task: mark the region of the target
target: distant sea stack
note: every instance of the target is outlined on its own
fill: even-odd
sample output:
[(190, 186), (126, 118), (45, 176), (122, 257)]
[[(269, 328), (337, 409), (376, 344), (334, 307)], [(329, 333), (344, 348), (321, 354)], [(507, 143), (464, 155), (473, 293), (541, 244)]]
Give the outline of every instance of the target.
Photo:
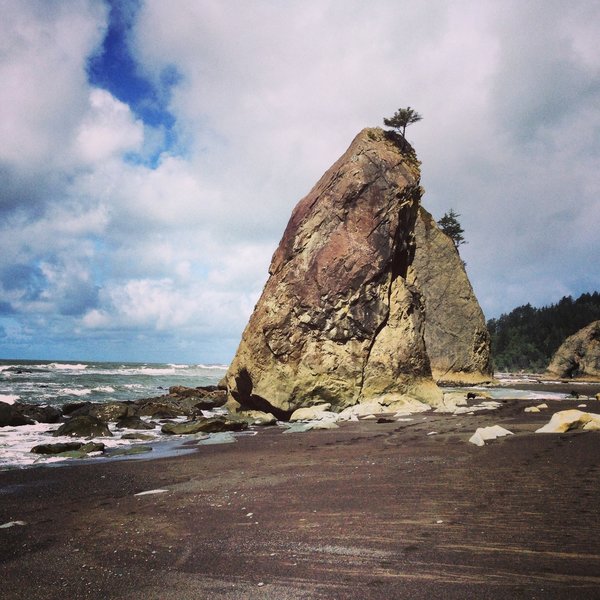
[(600, 321), (594, 321), (574, 334), (568, 337), (558, 349), (552, 359), (547, 370), (549, 375), (561, 378), (581, 378), (600, 379)]
[[(298, 408), (328, 402), (337, 410), (365, 401), (375, 400), (392, 405), (412, 397), (436, 406), (443, 395), (432, 378), (432, 369), (451, 381), (453, 374), (469, 374), (468, 379), (489, 379), (489, 345), (484, 320), (453, 243), (437, 227), (428, 213), (420, 210), (420, 167), (413, 150), (400, 135), (375, 128), (362, 130), (341, 158), (325, 173), (307, 196), (296, 206), (271, 263), (268, 280), (225, 378), (230, 398), (230, 406), (273, 411), (282, 417)], [(448, 300), (448, 294), (460, 294), (461, 300)]]

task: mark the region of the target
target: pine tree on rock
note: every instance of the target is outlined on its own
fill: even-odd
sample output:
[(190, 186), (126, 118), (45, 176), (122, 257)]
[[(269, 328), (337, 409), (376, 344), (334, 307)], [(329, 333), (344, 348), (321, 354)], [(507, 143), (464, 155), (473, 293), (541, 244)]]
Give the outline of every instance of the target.
[(438, 222), (438, 226), (447, 236), (451, 238), (457, 250), (460, 245), (467, 243), (464, 238), (464, 231), (458, 220), (459, 214), (452, 209), (450, 209)]
[(400, 134), (404, 137), (406, 128), (409, 125), (421, 120), (423, 118), (418, 113), (410, 107), (398, 109), (392, 117), (383, 119), (385, 126), (397, 129)]

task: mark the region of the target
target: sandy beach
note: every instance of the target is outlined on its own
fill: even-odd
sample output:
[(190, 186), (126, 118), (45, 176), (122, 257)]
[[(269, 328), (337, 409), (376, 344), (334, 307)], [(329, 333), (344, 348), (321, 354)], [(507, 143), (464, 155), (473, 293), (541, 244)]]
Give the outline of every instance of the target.
[[(342, 423), (338, 430), (284, 434), (280, 428), (263, 429), (259, 434), (240, 436), (236, 443), (197, 447), (190, 453), (151, 460), (106, 461), (0, 472), (0, 525), (16, 521), (23, 523), (0, 529), (0, 596), (13, 599), (120, 598), (176, 599), (197, 598), (357, 598), (486, 598), (600, 598), (600, 529), (596, 515), (600, 497), (599, 433), (533, 434), (558, 410), (577, 407), (583, 400), (548, 401), (549, 408), (538, 413), (523, 413), (528, 402), (509, 400), (498, 409), (469, 415), (417, 414), (410, 421)], [(467, 441), (477, 427), (500, 424), (516, 434), (477, 447)], [(591, 399), (584, 410), (600, 412)]]

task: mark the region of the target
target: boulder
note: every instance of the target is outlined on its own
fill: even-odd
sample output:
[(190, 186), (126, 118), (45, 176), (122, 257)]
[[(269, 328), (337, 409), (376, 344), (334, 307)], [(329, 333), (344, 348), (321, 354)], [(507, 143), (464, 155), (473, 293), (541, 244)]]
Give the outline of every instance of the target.
[(433, 381), (424, 339), (424, 309), (423, 298), (410, 269), (415, 253), (415, 228), (421, 194), (419, 164), (413, 151), (402, 137), (377, 129), (365, 129), (357, 136), (347, 151), (324, 175), (308, 195), (296, 206), (271, 263), (268, 280), (225, 378), (229, 394), (228, 407), (263, 410), (285, 419), (296, 409), (326, 402), (336, 410), (376, 398), (407, 395), (432, 404), (440, 403), (443, 395)]
[(300, 408), (295, 410), (290, 417), (290, 422), (298, 421), (327, 420), (335, 420), (338, 414), (330, 412), (331, 404), (327, 403), (323, 404), (317, 405), (310, 407)]
[(240, 419), (245, 420), (249, 425), (266, 426), (274, 425), (277, 423), (277, 419), (273, 414), (260, 411), (248, 410), (250, 411), (244, 411), (237, 413), (236, 417)]
[(21, 415), (26, 418), (39, 423), (57, 423), (61, 420), (62, 412), (57, 408), (52, 406), (20, 403), (15, 403), (13, 406), (16, 413)]
[(64, 416), (79, 416), (88, 415), (89, 411), (92, 407), (94, 403), (87, 401), (81, 401), (79, 402), (73, 402), (62, 405), (62, 412)]
[(157, 426), (153, 423), (149, 423), (143, 420), (138, 416), (127, 416), (122, 418), (117, 421), (116, 426), (119, 429), (149, 430), (153, 429)]
[(227, 397), (226, 390), (220, 389), (215, 386), (210, 386), (191, 388), (183, 386), (171, 386), (169, 390), (168, 398), (173, 401), (180, 404), (185, 400), (184, 404), (197, 410), (208, 410), (220, 407), (226, 403)]
[(600, 429), (600, 415), (581, 411), (576, 409), (569, 409), (571, 410), (560, 411), (554, 414), (549, 422), (545, 425), (537, 430), (536, 433), (564, 433), (573, 430), (580, 430), (591, 431)]
[(106, 423), (92, 416), (86, 415), (72, 417), (57, 429), (53, 434), (56, 437), (62, 436), (85, 437), (113, 437)]
[(166, 434), (182, 435), (200, 433), (214, 433), (228, 431), (241, 431), (248, 428), (248, 424), (244, 420), (230, 419), (223, 417), (215, 417), (213, 418), (201, 419), (189, 421), (182, 423), (166, 423), (160, 430)]
[(478, 446), (484, 446), (486, 441), (492, 440), (509, 435), (513, 435), (514, 433), (498, 425), (491, 426), (482, 428), (478, 428), (471, 438), (468, 441)]
[(66, 443), (44, 444), (37, 445), (32, 448), (30, 452), (38, 454), (51, 455), (64, 455), (64, 453), (76, 451), (82, 455), (85, 455), (94, 452), (103, 452), (105, 448), (104, 443), (90, 442), (86, 443), (80, 442), (68, 442)]
[(145, 441), (152, 440), (156, 439), (155, 436), (142, 433), (126, 433), (121, 436), (121, 439), (136, 440), (141, 440)]
[(34, 420), (19, 413), (14, 404), (10, 404), (0, 401), (0, 427), (8, 426), (13, 427), (27, 425), (31, 425), (35, 423)]
[(186, 411), (165, 401), (163, 397), (155, 399), (144, 399), (146, 400), (136, 402), (135, 413), (136, 416), (148, 416), (160, 419), (164, 419), (175, 418), (181, 416), (189, 416)]
[(414, 230), (415, 240), (414, 258), (408, 270), (408, 281), (420, 290), (425, 313), (424, 332), (426, 350), (430, 361), (433, 378), (438, 382), (465, 385), (488, 382), (493, 379), (490, 350), (490, 338), (483, 313), (476, 298), (466, 273), (463, 262), (452, 240), (441, 231), (430, 214), (422, 206), (418, 212)]
[(354, 420), (360, 418), (374, 417), (374, 415), (394, 413), (395, 418), (417, 413), (429, 411), (431, 406), (407, 396), (403, 398), (396, 398), (391, 402), (387, 402), (385, 398), (373, 399), (348, 407), (339, 413), (339, 420)]
[(89, 411), (89, 415), (107, 423), (116, 421), (122, 418), (132, 415), (134, 411), (134, 407), (131, 403), (119, 402), (109, 402), (107, 403), (101, 403), (93, 404)]
[(555, 353), (547, 369), (547, 375), (551, 377), (564, 378), (590, 378), (595, 380), (600, 378), (600, 320), (593, 322), (565, 340)]

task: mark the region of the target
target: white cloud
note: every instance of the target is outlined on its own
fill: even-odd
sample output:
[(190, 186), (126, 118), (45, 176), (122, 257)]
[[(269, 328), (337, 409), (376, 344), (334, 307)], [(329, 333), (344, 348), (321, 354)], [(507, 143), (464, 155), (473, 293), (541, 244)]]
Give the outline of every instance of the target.
[[(59, 335), (67, 335), (77, 318), (83, 334), (117, 340), (120, 329), (134, 330), (146, 340), (169, 332), (184, 344), (230, 336), (230, 354), (267, 275), (267, 266), (293, 207), (344, 150), (361, 127), (381, 124), (381, 118), (410, 103), (425, 118), (408, 133), (423, 163), (424, 204), (438, 217), (451, 206), (460, 213), (469, 244), (462, 248), (474, 286), (489, 317), (528, 301), (540, 304), (599, 286), (596, 224), (600, 216), (597, 165), (600, 152), (600, 61), (596, 47), (600, 34), (600, 7), (594, 1), (554, 2), (447, 1), (416, 2), (340, 0), (277, 3), (207, 0), (143, 1), (129, 40), (140, 70), (155, 81), (159, 98), (168, 98), (179, 140), (154, 161), (146, 160), (162, 148), (166, 127), (146, 124), (108, 91), (91, 87), (86, 78), (86, 59), (97, 50), (106, 29), (108, 10), (100, 1), (48, 2), (4, 2), (0, 36), (0, 103), (0, 175), (3, 185), (0, 204), (5, 210), (0, 228), (0, 302), (9, 302), (25, 314), (21, 331), (35, 334), (43, 322)], [(182, 78), (172, 89), (160, 83), (166, 70), (174, 68)]]
[(101, 89), (92, 89), (89, 96), (90, 110), (79, 126), (76, 136), (75, 145), (75, 151), (82, 161), (93, 164), (130, 151), (140, 150), (144, 136), (144, 127), (142, 122), (134, 119), (128, 106), (114, 98), (109, 92)]
[(102, 3), (80, 0), (67, 3), (51, 0), (47, 1), (15, 2), (6, 0), (1, 3), (2, 19), (0, 23), (0, 103), (2, 110), (0, 121), (0, 160), (14, 166), (27, 169), (61, 167), (70, 157), (64, 153), (79, 125), (80, 116), (87, 109), (88, 93), (85, 68), (87, 58), (101, 42), (106, 30), (106, 8)]

